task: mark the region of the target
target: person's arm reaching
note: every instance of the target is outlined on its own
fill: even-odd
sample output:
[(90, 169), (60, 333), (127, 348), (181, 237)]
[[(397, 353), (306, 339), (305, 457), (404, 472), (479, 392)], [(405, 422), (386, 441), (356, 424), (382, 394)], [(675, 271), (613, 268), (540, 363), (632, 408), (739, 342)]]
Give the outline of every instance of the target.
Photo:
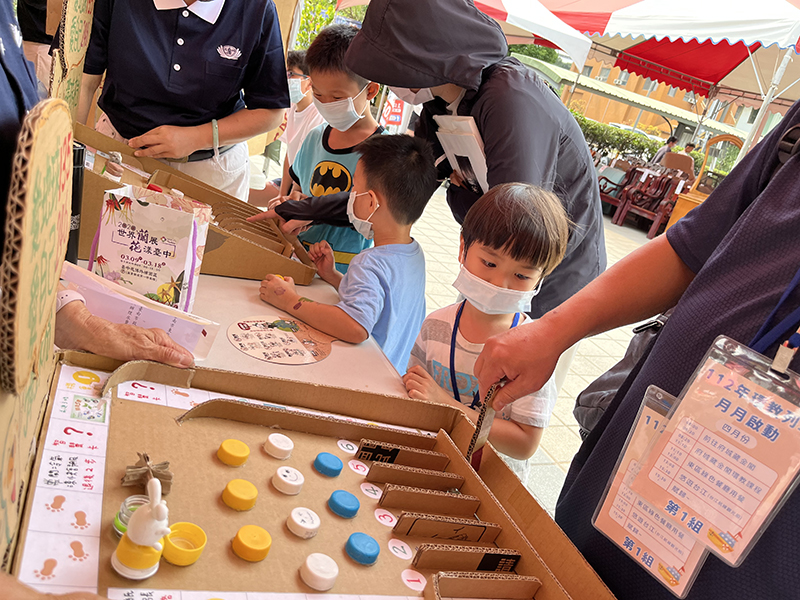
[(619, 262), (572, 297), (533, 323), (523, 325), (488, 339), (475, 365), (475, 373), (479, 380), (480, 389), (485, 390), (504, 377), (509, 381), (495, 396), (494, 405), (496, 411), (518, 398), (539, 390), (549, 379), (562, 352), (583, 338), (647, 318), (674, 306), (693, 279), (694, 274), (674, 251), (665, 235), (650, 242)]
[(283, 169), (281, 181), (280, 192), (280, 196), (287, 196), (290, 192), (294, 183), (290, 177), (290, 167), (288, 155), (284, 159)]
[[(169, 158), (179, 158), (187, 156), (198, 150), (213, 148), (213, 131), (212, 122), (192, 127), (183, 127), (164, 125), (157, 127), (142, 135), (128, 140), (128, 146), (139, 149), (134, 152), (135, 157)], [(218, 121), (218, 146), (234, 144), (241, 142), (276, 128), (281, 124), (285, 109), (242, 109)]]
[(365, 341), (369, 336), (369, 332), (355, 320), (338, 307), (313, 301), (297, 294), (292, 278), (270, 274), (262, 281), (260, 289), (260, 299), (284, 311), (321, 331), (344, 341), (352, 343), (359, 343)]
[(102, 75), (83, 73), (82, 75), (78, 106), (76, 114), (76, 121), (93, 128), (94, 126), (94, 119), (90, 122), (88, 122), (90, 108), (95, 94), (102, 80)]

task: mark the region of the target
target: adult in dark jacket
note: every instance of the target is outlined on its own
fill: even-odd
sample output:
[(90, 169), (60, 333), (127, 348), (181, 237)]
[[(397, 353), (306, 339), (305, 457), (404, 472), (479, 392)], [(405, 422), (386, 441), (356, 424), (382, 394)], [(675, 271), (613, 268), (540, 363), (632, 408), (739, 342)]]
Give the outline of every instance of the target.
[[(438, 156), (443, 156), (433, 116), (448, 114), (448, 104), (460, 116), (472, 116), (483, 139), (490, 187), (507, 182), (524, 182), (539, 185), (558, 194), (573, 224), (565, 261), (549, 276), (532, 304), (531, 317), (538, 318), (580, 290), (605, 269), (606, 259), (599, 191), (591, 157), (580, 129), (568, 110), (537, 75), (514, 58), (508, 58), (506, 38), (496, 22), (476, 9), (469, 0), (371, 0), (361, 30), (347, 50), (347, 67), (365, 78), (394, 87), (431, 90), (435, 98), (425, 103), (414, 134), (431, 142)], [(289, 202), (277, 207), (276, 213), (284, 219), (342, 220), (345, 206)], [(461, 186), (451, 185), (446, 196), (454, 216), (459, 224), (479, 195)], [(439, 164), (442, 179), (453, 172), (445, 158)]]

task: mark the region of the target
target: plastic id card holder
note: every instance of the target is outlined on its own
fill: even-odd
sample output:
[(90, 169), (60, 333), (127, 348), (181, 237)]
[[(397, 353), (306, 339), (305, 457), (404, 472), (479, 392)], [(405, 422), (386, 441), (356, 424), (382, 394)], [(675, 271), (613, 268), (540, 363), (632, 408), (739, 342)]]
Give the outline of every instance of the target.
[(673, 520), (729, 565), (739, 566), (797, 485), (800, 468), (800, 381), (797, 374), (788, 370), (786, 376), (770, 371), (771, 360), (726, 336), (719, 336), (684, 389), (664, 432), (653, 445), (630, 487), (651, 504), (671, 516)]
[(675, 401), (674, 397), (654, 386), (650, 386), (646, 392), (636, 419), (605, 492), (593, 517), (593, 526), (676, 596), (682, 599), (686, 596), (702, 566), (708, 553), (703, 545), (696, 542), (693, 535), (683, 530), (665, 512), (650, 504), (630, 489), (629, 484), (634, 478), (652, 440), (664, 430), (668, 420), (667, 416)]

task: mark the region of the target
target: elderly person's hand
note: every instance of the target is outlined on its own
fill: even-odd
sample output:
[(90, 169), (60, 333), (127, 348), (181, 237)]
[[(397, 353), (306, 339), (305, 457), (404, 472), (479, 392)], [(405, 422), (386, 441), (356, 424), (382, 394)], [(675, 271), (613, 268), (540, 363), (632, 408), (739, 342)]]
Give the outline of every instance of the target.
[(158, 329), (146, 329), (131, 325), (116, 324), (91, 314), (82, 302), (70, 302), (57, 313), (56, 321), (55, 342), (60, 348), (82, 350), (120, 360), (150, 360), (177, 367), (186, 368), (194, 364), (193, 354), (172, 340), (165, 331)]

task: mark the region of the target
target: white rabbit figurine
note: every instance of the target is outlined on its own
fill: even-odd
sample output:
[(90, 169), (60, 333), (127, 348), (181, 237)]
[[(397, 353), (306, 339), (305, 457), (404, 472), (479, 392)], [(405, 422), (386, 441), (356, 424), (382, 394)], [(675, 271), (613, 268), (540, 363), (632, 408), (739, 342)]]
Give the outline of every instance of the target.
[(147, 491), (149, 499), (149, 503), (141, 506), (131, 515), (127, 530), (127, 535), (132, 543), (143, 546), (150, 546), (158, 551), (162, 551), (161, 539), (170, 532), (168, 524), (168, 508), (161, 494), (162, 490), (160, 480), (153, 478), (147, 483)]

